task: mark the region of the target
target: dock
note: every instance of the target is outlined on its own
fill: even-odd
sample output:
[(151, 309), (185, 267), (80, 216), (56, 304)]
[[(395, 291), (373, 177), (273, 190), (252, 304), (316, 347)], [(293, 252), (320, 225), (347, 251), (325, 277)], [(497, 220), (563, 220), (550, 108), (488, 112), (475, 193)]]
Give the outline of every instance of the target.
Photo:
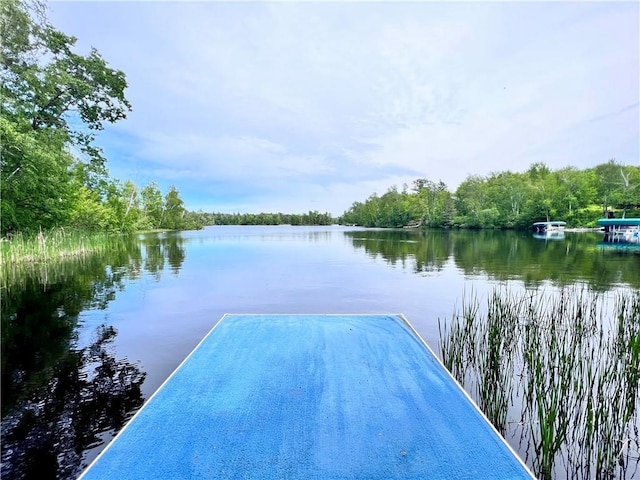
[(225, 315), (79, 478), (84, 479), (368, 479), (533, 479), (528, 469), (497, 432), (402, 315)]
[(640, 218), (604, 218), (597, 221), (598, 225), (602, 228), (605, 234), (604, 241), (606, 243), (623, 243), (640, 244)]

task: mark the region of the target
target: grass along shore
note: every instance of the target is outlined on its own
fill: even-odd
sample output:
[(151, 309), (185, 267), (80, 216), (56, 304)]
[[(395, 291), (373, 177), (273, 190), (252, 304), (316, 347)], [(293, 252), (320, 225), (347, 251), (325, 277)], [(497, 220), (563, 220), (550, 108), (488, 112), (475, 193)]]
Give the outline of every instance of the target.
[(35, 235), (15, 234), (10, 239), (4, 238), (0, 240), (0, 294), (5, 294), (10, 290), (24, 286), (26, 282), (32, 279), (44, 286), (55, 282), (57, 278), (61, 278), (79, 268), (84, 269), (88, 262), (93, 262), (107, 255), (111, 256), (121, 254), (128, 249), (133, 237), (128, 234), (108, 233), (104, 232), (96, 233), (91, 233), (74, 230), (66, 230), (61, 228), (44, 232), (39, 232)]
[(9, 268), (11, 265), (46, 262), (68, 258), (79, 258), (93, 253), (108, 250), (114, 242), (115, 237), (120, 237), (120, 234), (106, 233), (88, 233), (60, 228), (45, 232), (40, 231), (35, 235), (27, 235), (20, 233), (15, 234), (9, 239), (3, 239), (0, 243), (0, 264), (3, 268)]
[(81, 258), (87, 255), (111, 250), (115, 245), (128, 236), (155, 233), (163, 233), (173, 231), (168, 229), (154, 229), (137, 231), (133, 234), (97, 232), (86, 232), (70, 229), (58, 228), (44, 232), (40, 231), (36, 234), (29, 235), (20, 233), (15, 234), (8, 238), (0, 238), (0, 266), (6, 268), (10, 265), (22, 264), (43, 263), (71, 258)]

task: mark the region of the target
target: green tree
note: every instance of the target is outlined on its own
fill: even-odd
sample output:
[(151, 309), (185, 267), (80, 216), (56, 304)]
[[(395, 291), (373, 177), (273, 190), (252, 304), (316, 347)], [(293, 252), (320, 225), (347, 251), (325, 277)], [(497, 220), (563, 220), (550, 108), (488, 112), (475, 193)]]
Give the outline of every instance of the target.
[(491, 225), (484, 223), (493, 216), (492, 207), (487, 193), (486, 184), (486, 178), (477, 175), (469, 177), (462, 182), (457, 189), (455, 195), (455, 204), (457, 215), (455, 222), (460, 226), (472, 228), (480, 228), (485, 226), (493, 226), (493, 220)]
[(13, 122), (4, 117), (0, 117), (0, 136), (2, 140), (2, 147), (0, 159), (0, 213), (2, 221), (1, 228), (2, 234), (19, 231), (34, 231), (40, 228), (46, 229), (65, 223), (69, 218), (69, 213), (73, 200), (70, 169), (74, 159), (64, 150), (64, 138), (54, 130), (32, 131), (25, 127), (23, 122)]
[(609, 162), (599, 165), (594, 168), (596, 179), (596, 188), (604, 213), (611, 209), (618, 209), (623, 210), (623, 216), (628, 208), (640, 208), (640, 167), (632, 166), (624, 166), (611, 159)]
[(517, 174), (507, 171), (505, 172), (492, 173), (486, 180), (487, 198), (487, 204), (498, 211), (498, 215), (496, 221), (496, 226), (511, 228), (523, 226), (524, 218), (524, 209), (525, 201), (531, 194), (531, 184), (527, 182), (522, 174)]
[(115, 231), (131, 230), (123, 228), (122, 219), (124, 208), (119, 198), (120, 192), (119, 182), (109, 178), (106, 172), (96, 172), (90, 164), (76, 163), (72, 169), (72, 178), (73, 202), (69, 210), (69, 220), (68, 225), (78, 229), (88, 231)]
[(105, 231), (109, 230), (112, 223), (112, 216), (110, 211), (102, 202), (98, 194), (85, 186), (79, 186), (74, 193), (74, 206), (70, 214), (69, 225), (80, 230), (89, 232), (96, 231)]
[(525, 206), (526, 215), (531, 220), (544, 220), (549, 221), (558, 215), (557, 202), (554, 197), (557, 193), (557, 179), (546, 165), (539, 162), (531, 165), (529, 169), (525, 174), (531, 186)]
[(581, 210), (592, 204), (597, 203), (594, 176), (592, 170), (581, 171), (573, 167), (567, 167), (554, 172), (557, 177), (558, 196), (560, 215), (568, 221), (580, 218)]
[(110, 225), (110, 229), (122, 232), (133, 232), (138, 226), (138, 221), (140, 216), (138, 192), (138, 187), (132, 182), (128, 180), (122, 186), (117, 180), (110, 183), (106, 197), (106, 205), (109, 210), (111, 220)]
[(0, 165), (0, 181), (3, 223), (2, 234), (18, 230), (31, 231), (63, 224), (69, 217), (74, 195), (70, 187), (70, 170), (74, 162), (69, 152), (71, 146), (79, 149), (97, 173), (105, 167), (101, 150), (93, 145), (94, 133), (102, 129), (104, 122), (114, 122), (124, 118), (131, 107), (124, 95), (126, 81), (123, 72), (111, 68), (94, 48), (87, 56), (74, 53), (76, 39), (57, 30), (45, 20), (42, 3), (22, 3), (18, 0), (1, 0), (0, 5), (0, 29), (4, 35), (0, 48), (0, 74), (2, 154)]
[(453, 199), (444, 182), (440, 181), (436, 183), (426, 179), (422, 178), (414, 181), (414, 190), (415, 194), (413, 203), (414, 207), (411, 216), (418, 219), (426, 226), (436, 227), (447, 226), (451, 224), (454, 211)]
[(183, 228), (183, 218), (186, 212), (184, 208), (184, 201), (180, 198), (179, 193), (176, 187), (172, 185), (165, 196), (165, 199), (162, 217), (160, 224), (161, 228), (165, 228), (173, 230), (178, 230)]
[(622, 181), (620, 174), (620, 165), (616, 163), (615, 159), (610, 159), (609, 161), (594, 168), (594, 172), (596, 176), (596, 188), (599, 201), (602, 206), (603, 215), (618, 203), (619, 199), (619, 191)]
[(12, 32), (6, 37), (1, 49), (3, 107), (10, 117), (27, 119), (32, 130), (47, 128), (59, 129), (66, 133), (68, 140), (83, 150), (92, 160), (104, 162), (99, 150), (92, 145), (94, 137), (91, 131), (102, 130), (104, 122), (114, 122), (124, 118), (131, 107), (123, 92), (127, 86), (124, 73), (109, 67), (97, 50), (92, 48), (86, 57), (73, 51), (77, 39), (60, 32), (44, 20), (36, 23), (30, 15), (35, 16), (35, 12), (29, 10), (25, 3), (15, 0), (2, 0), (2, 32)]
[(162, 219), (164, 204), (161, 192), (156, 182), (152, 182), (141, 190), (141, 199), (142, 209), (140, 223), (141, 228), (150, 229), (160, 228)]

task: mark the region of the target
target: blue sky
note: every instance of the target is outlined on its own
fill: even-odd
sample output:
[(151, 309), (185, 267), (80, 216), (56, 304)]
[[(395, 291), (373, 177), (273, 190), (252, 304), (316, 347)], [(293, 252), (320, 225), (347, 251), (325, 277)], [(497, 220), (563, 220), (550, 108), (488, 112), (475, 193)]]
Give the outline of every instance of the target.
[(113, 176), (143, 185), (155, 179), (163, 189), (175, 183), (189, 209), (228, 212), (283, 212), (328, 211), (338, 216), (354, 202), (422, 177), (446, 183), (451, 191), (470, 175), (506, 170), (525, 171), (533, 162), (543, 162), (553, 169), (569, 166), (588, 168), (613, 158), (625, 164), (639, 165), (640, 123), (640, 15), (638, 2), (210, 2), (54, 2), (50, 3), (49, 20), (59, 29), (78, 38), (79, 52), (95, 46), (112, 67), (125, 71), (133, 110), (128, 119), (107, 127), (98, 137)]

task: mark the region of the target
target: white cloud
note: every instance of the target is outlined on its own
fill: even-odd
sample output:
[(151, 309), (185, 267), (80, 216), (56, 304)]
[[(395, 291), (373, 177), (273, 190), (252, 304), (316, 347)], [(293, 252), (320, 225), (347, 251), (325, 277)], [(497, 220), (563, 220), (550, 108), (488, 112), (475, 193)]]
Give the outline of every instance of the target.
[(152, 134), (145, 138), (143, 145), (139, 150), (139, 154), (165, 169), (172, 167), (180, 170), (182, 178), (222, 180), (233, 182), (245, 182), (247, 178), (256, 178), (260, 181), (272, 181), (279, 179), (290, 181), (303, 177), (330, 173), (334, 170), (320, 155), (296, 154), (290, 152), (284, 146), (262, 138), (247, 136), (235, 136), (213, 137), (193, 133), (189, 134)]
[(523, 171), (536, 160), (557, 169), (570, 164), (587, 168), (613, 157), (626, 163), (636, 162), (639, 154), (638, 90), (640, 46), (637, 4), (571, 3), (441, 3), (275, 2), (101, 3), (55, 2), (51, 20), (64, 31), (79, 36), (82, 48), (95, 45), (112, 64), (126, 72), (134, 112), (102, 138), (113, 174), (129, 174), (135, 168), (176, 183), (193, 208), (211, 204), (211, 198), (255, 210), (311, 208), (339, 213), (353, 202), (421, 176), (443, 181), (453, 188), (468, 175), (507, 169)]

